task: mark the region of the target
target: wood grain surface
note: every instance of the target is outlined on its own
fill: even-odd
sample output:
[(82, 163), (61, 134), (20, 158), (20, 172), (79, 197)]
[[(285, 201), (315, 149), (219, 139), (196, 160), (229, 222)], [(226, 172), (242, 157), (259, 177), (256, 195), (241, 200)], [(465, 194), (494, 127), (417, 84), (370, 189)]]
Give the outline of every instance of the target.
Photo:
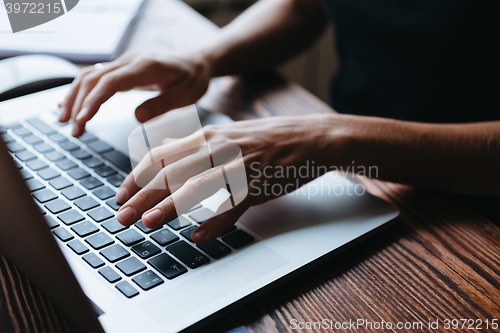
[[(302, 322), (320, 322), (325, 319), (341, 322), (360, 319), (372, 322), (423, 322), (422, 330), (411, 328), (377, 330), (387, 332), (444, 332), (443, 319), (500, 319), (500, 229), (454, 197), (432, 192), (420, 191), (407, 186), (366, 179), (359, 179), (371, 193), (398, 206), (402, 211), (395, 224), (380, 234), (299, 276), (208, 325), (200, 332), (218, 332), (244, 325), (252, 332), (306, 332), (333, 331), (321, 328), (298, 330), (291, 330), (291, 320)], [(214, 79), (208, 92), (197, 105), (206, 109), (228, 114), (237, 120), (274, 116), (333, 112), (328, 106), (297, 85), (286, 81), (271, 73), (249, 78), (226, 77)], [(0, 332), (76, 332), (70, 322), (0, 253)], [(142, 24), (139, 30), (147, 31), (157, 27), (161, 19), (156, 17)], [(429, 330), (428, 321), (441, 320), (439, 330)], [(495, 330), (459, 329), (448, 331), (479, 332), (496, 331)], [(157, 42), (160, 34), (149, 35), (150, 43)], [(136, 39), (130, 44), (137, 49), (143, 47)], [(355, 332), (373, 332), (370, 328), (362, 327)], [(351, 332), (349, 328), (334, 331)]]

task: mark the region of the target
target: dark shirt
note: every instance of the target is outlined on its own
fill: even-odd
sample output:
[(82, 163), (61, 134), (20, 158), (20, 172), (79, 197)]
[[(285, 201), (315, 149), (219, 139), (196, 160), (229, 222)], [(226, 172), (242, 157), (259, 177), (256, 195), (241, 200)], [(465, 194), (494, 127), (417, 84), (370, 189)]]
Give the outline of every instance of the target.
[(442, 123), (447, 122), (468, 122), (500, 119), (500, 0), (323, 0), (324, 7), (330, 16), (334, 26), (340, 63), (340, 67), (332, 82), (332, 105), (338, 112), (417, 121)]
[[(332, 82), (332, 105), (338, 112), (362, 115), (368, 115), (406, 120), (441, 123), (458, 123), (500, 119), (500, 0), (323, 0), (324, 7), (330, 16), (334, 26), (340, 63), (340, 67)], [(500, 197), (476, 197), (464, 196), (460, 198), (500, 226)]]

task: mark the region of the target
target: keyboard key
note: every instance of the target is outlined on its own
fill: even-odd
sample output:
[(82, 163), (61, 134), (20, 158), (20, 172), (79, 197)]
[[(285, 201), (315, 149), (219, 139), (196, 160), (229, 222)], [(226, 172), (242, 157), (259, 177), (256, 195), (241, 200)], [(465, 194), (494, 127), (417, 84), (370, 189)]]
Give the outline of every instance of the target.
[(100, 254), (106, 258), (106, 259), (112, 263), (116, 262), (129, 256), (130, 256), (130, 253), (124, 248), (120, 245), (119, 244), (115, 244), (101, 251)]
[(234, 248), (240, 248), (249, 243), (255, 240), (252, 236), (240, 229), (225, 236), (221, 238), (222, 240), (223, 241), (229, 245)]
[(46, 153), (45, 156), (49, 161), (54, 162), (59, 161), (65, 159), (65, 156), (61, 153), (57, 151), (51, 151), (53, 152)]
[(27, 167), (34, 171), (37, 171), (47, 167), (49, 166), (46, 163), (39, 159), (38, 159), (27, 162), (26, 165)]
[(210, 210), (206, 208), (203, 208), (192, 212), (188, 214), (190, 218), (199, 223), (202, 223), (213, 215), (215, 213)]
[(46, 221), (48, 226), (52, 229), (59, 226), (59, 223), (54, 219), (50, 216), (46, 216), (44, 217)]
[(79, 149), (71, 151), (71, 155), (80, 160), (83, 160), (92, 157), (92, 155), (87, 151), (83, 149)]
[(82, 237), (86, 237), (100, 230), (99, 229), (99, 228), (95, 226), (92, 222), (88, 221), (84, 221), (73, 226), (71, 228), (78, 236)]
[(85, 237), (90, 235), (98, 231), (100, 229), (99, 228), (89, 221), (85, 221), (72, 226), (71, 229), (80, 237)]
[(72, 151), (80, 148), (79, 146), (71, 141), (65, 141), (59, 144), (59, 146), (63, 149), (67, 151)]
[(108, 282), (113, 283), (114, 283), (122, 279), (120, 275), (114, 270), (111, 267), (107, 266), (98, 271), (99, 274), (105, 278)]
[(112, 213), (104, 207), (100, 207), (90, 211), (87, 213), (93, 220), (97, 222), (101, 222), (109, 218), (114, 217), (114, 214)]
[(68, 187), (73, 185), (69, 180), (61, 176), (59, 177), (58, 177), (49, 181), (49, 184), (57, 190), (61, 190)]
[(26, 149), (24, 146), (17, 142), (11, 142), (6, 144), (7, 149), (12, 153), (15, 153), (26, 150)]
[(98, 250), (109, 245), (113, 244), (115, 242), (109, 236), (102, 232), (98, 233), (85, 239), (85, 241), (95, 249)]
[(37, 173), (41, 178), (45, 180), (49, 180), (60, 176), (60, 173), (59, 173), (55, 170), (49, 167), (40, 171)]
[(119, 209), (122, 205), (117, 203), (116, 199), (114, 198), (111, 199), (107, 201), (106, 202), (107, 205), (113, 209), (113, 210), (118, 211)]
[(64, 142), (69, 140), (64, 136), (61, 134), (57, 133), (48, 136), (50, 140), (58, 144)]
[(67, 244), (76, 254), (80, 255), (89, 251), (88, 247), (83, 244), (80, 240), (75, 239), (68, 243)]
[(122, 294), (128, 298), (131, 298), (136, 296), (140, 293), (126, 281), (124, 281), (117, 283), (115, 286)]
[(132, 171), (130, 160), (127, 156), (115, 150), (102, 154), (103, 157), (121, 170), (128, 174)]
[(61, 228), (57, 228), (53, 231), (52, 231), (61, 241), (65, 242), (74, 238), (74, 236), (64, 228), (60, 227)]
[(125, 179), (126, 178), (120, 175), (114, 175), (116, 176), (112, 176), (108, 178), (107, 177), (107, 181), (111, 184), (116, 187), (119, 187)]
[(84, 187), (89, 190), (91, 190), (100, 186), (104, 184), (103, 183), (97, 179), (93, 177), (87, 177), (80, 181), (80, 184)]
[(78, 168), (68, 172), (68, 175), (74, 179), (77, 180), (83, 179), (84, 178), (90, 176), (90, 173), (89, 173), (83, 169), (79, 168)]
[(24, 162), (37, 158), (36, 155), (35, 155), (29, 151), (26, 150), (21, 152), (15, 154), (15, 155), (20, 161)]
[(102, 166), (94, 171), (102, 177), (107, 177), (117, 173), (117, 171), (108, 166)]
[(175, 234), (167, 229), (163, 229), (159, 231), (154, 233), (150, 236), (150, 237), (161, 246), (165, 246), (178, 240), (179, 240), (179, 237)]
[(101, 154), (112, 151), (113, 149), (111, 146), (104, 142), (100, 140), (96, 140), (98, 141), (95, 141), (88, 143), (88, 146), (93, 150), (99, 154)]
[(3, 134), (2, 137), (4, 143), (8, 143), (17, 141), (13, 138), (13, 137), (8, 134)]
[(153, 272), (153, 271), (149, 270), (133, 278), (132, 280), (139, 286), (144, 290), (149, 290), (163, 283), (164, 281), (157, 275)]
[(168, 279), (172, 279), (183, 274), (187, 272), (187, 269), (175, 260), (169, 256), (167, 254), (163, 253), (149, 260), (148, 263), (160, 273)]
[(116, 194), (116, 192), (106, 186), (105, 186), (93, 191), (93, 194), (102, 200), (105, 200), (112, 197)]
[(160, 229), (161, 228), (154, 229), (150, 229), (145, 226), (142, 221), (143, 220), (139, 220), (139, 221), (135, 223), (135, 226), (143, 232), (147, 234), (153, 231)]
[(66, 159), (61, 161), (57, 163), (56, 162), (56, 166), (60, 168), (61, 170), (66, 171), (73, 168), (77, 167), (77, 164), (70, 160)]
[(74, 202), (77, 207), (84, 211), (86, 211), (99, 206), (99, 203), (94, 199), (88, 196), (82, 198), (77, 200)]
[(97, 140), (97, 137), (96, 137), (90, 133), (89, 132), (85, 132), (83, 135), (78, 138), (81, 142), (86, 143), (88, 143)]
[(25, 169), (21, 169), (23, 170), (20, 170), (21, 175), (23, 179), (23, 180), (27, 180), (33, 178), (33, 177), (30, 172)]
[(35, 179), (30, 179), (26, 181), (26, 184), (28, 188), (31, 192), (39, 190), (45, 188), (45, 184), (44, 186), (42, 183)]
[(85, 219), (82, 215), (75, 210), (70, 210), (68, 211), (58, 215), (58, 219), (62, 221), (64, 224), (69, 225), (82, 221)]
[(71, 208), (71, 206), (64, 201), (60, 199), (56, 199), (45, 204), (44, 206), (53, 214), (58, 214), (62, 212)]
[(179, 216), (179, 217), (168, 223), (168, 224), (171, 228), (175, 230), (179, 230), (183, 228), (192, 224), (189, 220), (182, 216)]
[(132, 251), (138, 255), (141, 259), (147, 259), (158, 254), (162, 251), (150, 241), (146, 241), (142, 243), (132, 247)]
[(142, 263), (136, 258), (134, 256), (123, 261), (119, 262), (116, 266), (122, 273), (128, 276), (134, 275), (135, 274), (146, 269), (146, 266)]
[(124, 226), (118, 222), (116, 218), (112, 219), (103, 223), (102, 226), (105, 229), (112, 234), (122, 231), (128, 228), (129, 227)]
[(44, 216), (47, 214), (44, 208), (37, 204), (38, 207), (41, 214)]
[(50, 190), (48, 189), (43, 189), (38, 191), (37, 191), (32, 194), (37, 200), (38, 202), (43, 203), (44, 203), (57, 198), (57, 195)]
[(54, 148), (50, 145), (46, 143), (42, 143), (40, 144), (34, 145), (34, 148), (39, 152), (43, 154), (47, 153), (48, 152), (54, 151)]
[(143, 241), (145, 238), (135, 230), (134, 229), (130, 229), (121, 233), (116, 236), (123, 244), (127, 246), (131, 246)]
[(208, 257), (207, 257), (184, 241), (180, 240), (182, 241), (177, 242), (166, 247), (167, 250), (189, 267), (194, 269), (210, 261)]
[(37, 136), (35, 135), (31, 135), (23, 137), (23, 140), (27, 143), (31, 145), (35, 145), (38, 144), (43, 143), (43, 140)]
[(197, 245), (198, 247), (199, 248), (213, 258), (218, 258), (226, 254), (231, 252), (231, 249), (226, 245), (216, 239), (215, 239), (204, 245)]
[(94, 269), (102, 266), (106, 263), (95, 254), (94, 253), (90, 253), (86, 255), (81, 258), (90, 265)]
[(25, 121), (28, 123), (40, 132), (45, 135), (48, 135), (56, 133), (56, 132), (53, 128), (48, 125), (42, 120), (38, 118), (33, 118)]
[(80, 198), (86, 195), (84, 191), (79, 188), (75, 186), (71, 186), (71, 187), (65, 189), (61, 191), (61, 194), (67, 198), (69, 200), (74, 200), (78, 198)]
[(105, 165), (104, 164), (101, 160), (100, 160), (94, 157), (90, 157), (92, 158), (88, 158), (84, 160), (83, 161), (83, 162), (87, 167), (92, 168), (98, 168)]
[(193, 242), (191, 238), (192, 233), (197, 227), (198, 226), (194, 226), (187, 228), (180, 232), (181, 235), (191, 242)]
[(24, 127), (20, 126), (22, 127), (17, 128), (12, 130), (12, 132), (21, 137), (28, 136), (32, 135), (33, 133)]
[(14, 164), (16, 165), (17, 169), (22, 169), (23, 167), (23, 165), (19, 162), (16, 160), (14, 160)]

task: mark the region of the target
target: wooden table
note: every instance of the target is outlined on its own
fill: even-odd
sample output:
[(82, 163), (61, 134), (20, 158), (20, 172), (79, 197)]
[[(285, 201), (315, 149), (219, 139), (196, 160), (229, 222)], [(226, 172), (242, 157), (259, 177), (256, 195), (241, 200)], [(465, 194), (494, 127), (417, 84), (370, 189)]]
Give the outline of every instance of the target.
[[(210, 324), (202, 332), (219, 332), (243, 325), (251, 332), (274, 332), (291, 331), (291, 321), (315, 323), (326, 319), (334, 322), (347, 322), (362, 319), (372, 322), (411, 323), (423, 323), (423, 329), (385, 329), (379, 331), (443, 331), (444, 319), (451, 319), (500, 319), (500, 229), (479, 214), (451, 196), (417, 190), (407, 186), (365, 179), (361, 179), (371, 193), (398, 206), (402, 212), (396, 224), (377, 236), (324, 263)], [(204, 108), (229, 114), (235, 119), (247, 119), (270, 116), (333, 112), (329, 107), (300, 87), (273, 74), (250, 78), (225, 77), (213, 80), (208, 93), (198, 104)], [(0, 253), (0, 332), (75, 332), (73, 325)], [(429, 321), (439, 320), (439, 330), (428, 329)], [(160, 1), (151, 3), (148, 11), (157, 13), (155, 6), (161, 6)], [(324, 329), (305, 329), (296, 331), (329, 331)], [(357, 331), (374, 331), (361, 326)], [(481, 332), (500, 330), (485, 329), (484, 323)], [(132, 40), (131, 47), (142, 45)], [(460, 328), (452, 331), (474, 331)], [(348, 328), (334, 331), (353, 331)]]

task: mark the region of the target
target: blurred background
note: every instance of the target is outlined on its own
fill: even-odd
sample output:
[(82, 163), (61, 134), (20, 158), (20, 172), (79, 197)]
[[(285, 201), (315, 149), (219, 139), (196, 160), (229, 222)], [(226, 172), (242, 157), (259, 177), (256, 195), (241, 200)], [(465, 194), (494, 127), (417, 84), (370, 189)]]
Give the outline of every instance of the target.
[[(333, 38), (332, 26), (329, 26), (321, 37), (310, 49), (291, 60), (287, 63), (280, 66), (279, 71), (287, 78), (299, 84), (324, 101), (328, 102), (328, 93), (330, 80), (337, 67), (337, 58), (334, 51), (335, 47), (332, 42)], [(223, 27), (256, 1), (254, 0), (183, 0), (188, 4), (204, 16), (220, 27)]]

